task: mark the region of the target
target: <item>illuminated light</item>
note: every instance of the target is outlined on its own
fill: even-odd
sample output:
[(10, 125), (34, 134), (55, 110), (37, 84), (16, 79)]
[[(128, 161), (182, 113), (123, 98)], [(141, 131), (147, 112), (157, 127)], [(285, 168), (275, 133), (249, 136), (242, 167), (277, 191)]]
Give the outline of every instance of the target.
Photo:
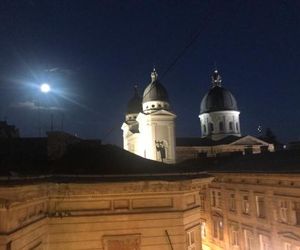
[(50, 85), (46, 83), (44, 83), (40, 85), (40, 91), (44, 93), (49, 93), (47, 92), (51, 91)]

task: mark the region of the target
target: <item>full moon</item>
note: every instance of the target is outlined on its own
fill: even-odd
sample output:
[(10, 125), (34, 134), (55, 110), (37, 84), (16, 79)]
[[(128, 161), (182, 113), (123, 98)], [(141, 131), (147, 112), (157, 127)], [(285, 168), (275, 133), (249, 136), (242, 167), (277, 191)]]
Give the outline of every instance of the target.
[(40, 88), (41, 92), (46, 93), (48, 93), (51, 89), (50, 90), (50, 85), (46, 83), (44, 83), (40, 85)]

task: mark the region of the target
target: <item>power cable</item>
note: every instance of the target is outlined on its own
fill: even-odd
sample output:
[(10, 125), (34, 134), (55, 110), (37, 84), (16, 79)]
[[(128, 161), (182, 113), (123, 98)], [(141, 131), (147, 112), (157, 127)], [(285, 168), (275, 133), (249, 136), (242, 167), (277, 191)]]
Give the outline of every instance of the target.
[[(213, 16), (212, 13), (214, 9), (215, 8), (211, 7), (204, 17), (198, 29), (198, 31), (187, 44), (179, 53), (175, 58), (169, 65), (165, 71), (162, 75), (161, 79), (165, 77), (172, 69), (178, 62), (186, 53), (191, 46), (197, 41), (201, 34), (202, 33), (204, 24), (209, 20), (209, 18)], [(116, 128), (111, 128), (108, 133), (104, 135), (104, 138), (107, 138), (115, 129)], [(154, 83), (145, 94), (144, 92), (144, 96), (148, 95), (154, 86)], [(211, 5), (214, 6), (214, 4)]]

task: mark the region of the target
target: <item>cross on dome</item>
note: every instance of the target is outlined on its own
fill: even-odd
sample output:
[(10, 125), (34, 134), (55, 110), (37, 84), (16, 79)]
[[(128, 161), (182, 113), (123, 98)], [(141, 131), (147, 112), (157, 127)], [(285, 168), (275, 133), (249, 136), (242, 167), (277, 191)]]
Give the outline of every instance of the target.
[(213, 87), (219, 86), (220, 87), (221, 87), (222, 79), (217, 69), (215, 69), (211, 78), (212, 79), (212, 83)]
[(151, 78), (152, 82), (153, 82), (157, 81), (158, 77), (158, 75), (154, 66), (152, 73), (151, 74)]

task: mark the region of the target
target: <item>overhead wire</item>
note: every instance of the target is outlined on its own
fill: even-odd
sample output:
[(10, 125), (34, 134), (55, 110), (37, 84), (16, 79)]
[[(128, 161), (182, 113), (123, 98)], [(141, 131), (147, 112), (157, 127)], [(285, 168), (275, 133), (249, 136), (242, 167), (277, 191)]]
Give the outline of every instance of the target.
[[(185, 46), (178, 54), (165, 70), (160, 78), (161, 79), (163, 79), (175, 66), (178, 62), (186, 53), (198, 39), (202, 33), (203, 32), (203, 28), (208, 21), (209, 19), (213, 17), (214, 4), (212, 2), (211, 6), (202, 20), (201, 24), (200, 24), (197, 32), (196, 33)], [(146, 93), (144, 93), (144, 96), (148, 95), (155, 85), (154, 84), (150, 86), (150, 87)], [(104, 138), (106, 138), (116, 129), (112, 128), (111, 128), (108, 133), (104, 135)]]

